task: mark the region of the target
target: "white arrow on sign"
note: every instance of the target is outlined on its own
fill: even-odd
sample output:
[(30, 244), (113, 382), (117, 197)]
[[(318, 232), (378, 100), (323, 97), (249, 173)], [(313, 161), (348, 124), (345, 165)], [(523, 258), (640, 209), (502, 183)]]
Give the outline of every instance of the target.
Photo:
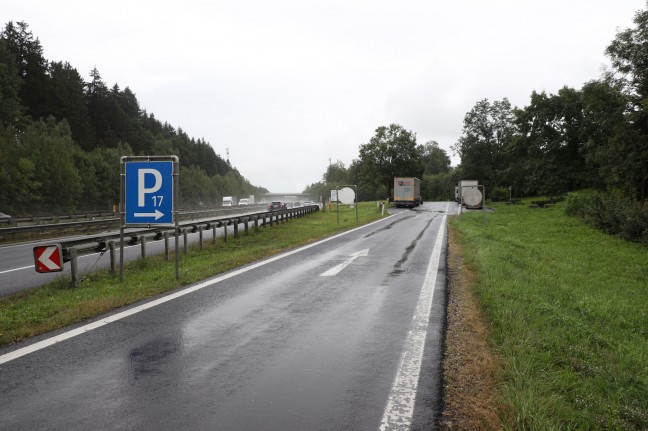
[(58, 246), (50, 246), (45, 249), (42, 254), (38, 257), (38, 261), (44, 266), (51, 271), (60, 270), (61, 266), (57, 263), (51, 260), (51, 256), (58, 250)]
[(359, 257), (364, 257), (368, 256), (369, 250), (370, 249), (367, 249), (351, 254), (351, 257), (345, 261), (339, 264), (325, 272), (319, 275), (324, 277), (335, 276), (340, 272)]
[(143, 217), (148, 218), (155, 217), (155, 220), (157, 220), (165, 215), (161, 212), (157, 210), (156, 209), (154, 213), (134, 213), (133, 216), (137, 218), (139, 218)]

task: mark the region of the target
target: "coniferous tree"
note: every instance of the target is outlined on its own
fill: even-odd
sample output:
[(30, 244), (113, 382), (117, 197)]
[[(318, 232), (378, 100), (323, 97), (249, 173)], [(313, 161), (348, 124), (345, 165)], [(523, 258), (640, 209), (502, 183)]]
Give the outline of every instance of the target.
[(94, 135), (85, 97), (85, 83), (83, 79), (76, 69), (66, 62), (52, 62), (49, 67), (49, 71), (53, 95), (53, 102), (50, 113), (59, 121), (66, 119), (70, 126), (73, 138), (80, 147), (87, 151), (92, 151), (94, 143)]
[(51, 105), (51, 94), (47, 72), (47, 62), (43, 55), (43, 50), (39, 40), (34, 38), (26, 23), (22, 22), (14, 23), (10, 21), (5, 27), (1, 37), (5, 40), (7, 49), (15, 58), (19, 76), (23, 80), (23, 84), (19, 91), (19, 97), (26, 109), (28, 114), (34, 119), (46, 118), (49, 114), (49, 109)]
[(5, 40), (0, 37), (0, 123), (7, 126), (11, 125), (19, 129), (23, 129), (27, 122), (25, 115), (25, 110), (20, 100), (19, 95), (20, 89), (22, 85), (22, 80), (19, 75), (14, 55), (7, 49)]

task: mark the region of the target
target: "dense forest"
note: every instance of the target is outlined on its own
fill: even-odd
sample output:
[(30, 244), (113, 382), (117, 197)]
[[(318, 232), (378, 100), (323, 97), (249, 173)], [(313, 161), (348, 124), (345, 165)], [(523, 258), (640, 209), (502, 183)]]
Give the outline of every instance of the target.
[(422, 194), (425, 199), (450, 200), (454, 199), (454, 187), (460, 179), (475, 179), (486, 187), (487, 197), (493, 200), (509, 198), (509, 186), (514, 197), (542, 195), (552, 197), (565, 196), (574, 191), (587, 191), (570, 195), (567, 208), (569, 212), (608, 232), (648, 244), (648, 11), (637, 11), (634, 20), (635, 27), (619, 31), (605, 51), (612, 64), (599, 79), (591, 80), (578, 89), (565, 86), (556, 93), (532, 92), (528, 106), (520, 108), (513, 107), (507, 99), (497, 101), (481, 100), (465, 115), (462, 134), (452, 149), (460, 158), (460, 165), (451, 168), (447, 153), (432, 141), (423, 145), (417, 144), (415, 133), (395, 124), (378, 128), (369, 142), (360, 146), (358, 158), (347, 168), (340, 162), (330, 165), (320, 181), (307, 188), (314, 196), (326, 195), (339, 184), (358, 184), (361, 199), (383, 199), (389, 196), (393, 176), (417, 176), (422, 179)]
[(202, 203), (213, 207), (225, 195), (245, 195), (268, 192), (262, 188), (252, 186), (237, 170), (219, 156), (205, 139), (194, 139), (181, 129), (159, 120), (140, 106), (135, 94), (126, 86), (123, 90), (116, 84), (108, 88), (96, 68), (90, 71), (87, 82), (69, 62), (45, 60), (39, 39), (34, 37), (25, 22), (8, 22), (0, 34), (0, 210), (13, 216), (64, 213), (79, 211), (111, 211), (119, 201), (119, 169), (121, 157), (133, 155), (178, 155), (181, 164), (179, 194), (181, 208), (195, 207)]

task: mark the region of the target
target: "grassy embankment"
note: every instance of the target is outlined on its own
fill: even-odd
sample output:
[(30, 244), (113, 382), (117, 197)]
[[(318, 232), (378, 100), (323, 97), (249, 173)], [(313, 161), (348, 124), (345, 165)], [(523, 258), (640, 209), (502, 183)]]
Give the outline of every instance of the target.
[(501, 365), (499, 390), (503, 404), (501, 415), (506, 428), (519, 430), (580, 429), (648, 430), (648, 249), (604, 234), (564, 215), (564, 203), (545, 209), (531, 209), (525, 205), (509, 206), (495, 203), (496, 212), (489, 215), (484, 226), (481, 212), (463, 214), (450, 222), (462, 245), (464, 263), (477, 273), (476, 291), (490, 325), (489, 331), (492, 344)]
[[(37, 289), (0, 299), (0, 346), (85, 320), (111, 310), (157, 294), (178, 288), (300, 245), (306, 244), (331, 235), (357, 226), (355, 210), (340, 206), (339, 226), (334, 206), (331, 212), (319, 212), (272, 227), (261, 228), (256, 233), (250, 228), (250, 236), (230, 237), (227, 243), (219, 240), (213, 245), (211, 240), (205, 243), (202, 251), (196, 246), (191, 248), (189, 254), (180, 256), (180, 280), (175, 280), (175, 257), (168, 262), (159, 256), (148, 257), (125, 265), (124, 281), (120, 283), (119, 276), (110, 275), (106, 270), (88, 275), (78, 288), (72, 288), (69, 277), (62, 277), (56, 281)], [(381, 218), (374, 202), (359, 204), (359, 225)]]

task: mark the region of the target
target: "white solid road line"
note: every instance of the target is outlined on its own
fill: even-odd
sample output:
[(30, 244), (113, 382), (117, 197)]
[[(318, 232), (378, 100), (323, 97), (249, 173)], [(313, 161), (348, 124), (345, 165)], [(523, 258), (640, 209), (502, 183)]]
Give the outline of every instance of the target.
[(447, 216), (443, 215), (438, 233), (431, 256), (411, 326), (406, 339), (400, 365), (393, 384), (379, 429), (383, 431), (392, 430), (409, 430), (413, 415), (423, 354), (431, 308), (445, 233)]
[(20, 270), (29, 269), (34, 269), (34, 265), (30, 265), (30, 266), (23, 267), (0, 271), (0, 274), (3, 274)]
[(148, 309), (213, 285), (257, 268), (316, 246), (386, 220), (393, 216), (389, 216), (379, 220), (299, 248), (270, 258), (266, 260), (258, 262), (248, 266), (211, 279), (193, 286), (116, 314), (58, 335), (10, 352), (0, 356), (0, 365), (34, 352), (109, 324)]

